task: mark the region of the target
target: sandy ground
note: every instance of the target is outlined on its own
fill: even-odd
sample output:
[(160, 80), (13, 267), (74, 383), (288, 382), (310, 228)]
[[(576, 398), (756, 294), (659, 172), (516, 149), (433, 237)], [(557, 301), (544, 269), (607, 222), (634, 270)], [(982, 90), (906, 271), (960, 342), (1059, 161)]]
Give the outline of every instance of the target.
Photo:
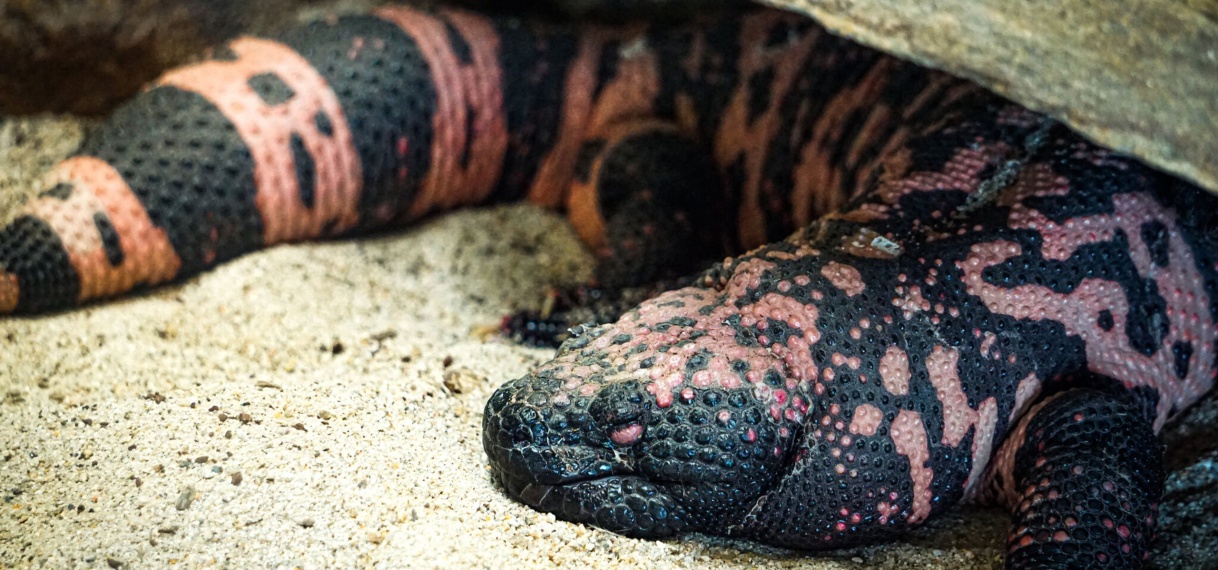
[[(550, 351), (522, 348), (477, 332), (507, 312), (539, 303), (545, 284), (575, 282), (588, 273), (588, 259), (560, 217), (528, 207), (516, 206), (444, 215), (405, 232), (366, 239), (276, 248), (244, 257), (194, 279), (135, 297), (44, 317), (0, 321), (0, 567), (115, 568), (195, 567), (578, 568), (818, 569), (823, 568), (999, 568), (1006, 516), (994, 510), (957, 510), (904, 543), (813, 556), (697, 537), (665, 542), (634, 540), (542, 515), (510, 500), (490, 481), (479, 438), (483, 403), (496, 386), (546, 359)], [(0, 220), (43, 168), (75, 146), (82, 128), (73, 120), (0, 120)], [(1177, 464), (1177, 473), (1194, 473), (1177, 508), (1202, 505), (1202, 519), (1212, 526), (1201, 535), (1213, 538), (1214, 450), (1203, 445)], [(1214, 559), (1197, 554), (1214, 545), (1193, 537), (1158, 549), (1180, 550), (1166, 567), (1213, 568)], [(1183, 437), (1212, 439), (1213, 402)]]

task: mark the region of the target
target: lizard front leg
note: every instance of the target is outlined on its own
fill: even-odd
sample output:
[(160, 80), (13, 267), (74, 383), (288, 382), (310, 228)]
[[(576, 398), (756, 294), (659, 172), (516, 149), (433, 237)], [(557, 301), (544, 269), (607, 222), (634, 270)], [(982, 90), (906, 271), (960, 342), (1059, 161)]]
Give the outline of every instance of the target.
[(1091, 389), (1074, 389), (1052, 396), (1030, 414), (1012, 435), (1013, 460), (1008, 463), (1014, 495), (1013, 521), (1008, 541), (1008, 569), (1056, 568), (1138, 568), (1146, 557), (1155, 526), (1158, 503), (1163, 491), (1162, 446), (1153, 430), (1153, 414), (1128, 393), (1113, 393)]

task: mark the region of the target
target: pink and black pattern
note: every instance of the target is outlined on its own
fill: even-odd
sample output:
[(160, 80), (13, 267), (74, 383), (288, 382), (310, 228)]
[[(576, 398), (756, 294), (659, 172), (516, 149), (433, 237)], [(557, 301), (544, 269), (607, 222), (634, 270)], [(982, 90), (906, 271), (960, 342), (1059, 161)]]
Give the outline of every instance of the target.
[(946, 105), (934, 120), (885, 162), (870, 191), (795, 235), (715, 266), (697, 283), (645, 302), (614, 324), (593, 328), (564, 344), (555, 360), (499, 389), (486, 406), (483, 444), (507, 492), (536, 508), (631, 535), (657, 537), (692, 531), (747, 538), (784, 546), (817, 550), (873, 542), (908, 530), (959, 501), (1001, 501), (1015, 508), (1008, 563), (1013, 568), (1136, 567), (1146, 555), (1164, 479), (1156, 432), (1165, 419), (1213, 388), (1218, 339), (1214, 237), (1213, 199), (1175, 180), (1089, 144), (1056, 124), (997, 100)]
[(909, 530), (959, 501), (999, 501), (1014, 509), (1008, 565), (1015, 568), (1136, 567), (1146, 554), (1163, 480), (1156, 433), (1166, 420), (1213, 388), (1218, 350), (1218, 198), (1096, 146), (1045, 119), (968, 84), (838, 39), (800, 17), (767, 10), (676, 28), (571, 29), (455, 11), (425, 12), (389, 5), (370, 14), (317, 21), (277, 39), (239, 38), (198, 64), (171, 71), (117, 112), (49, 175), (46, 190), (0, 233), (0, 313), (47, 311), (184, 277), (267, 244), (371, 231), (464, 205), (520, 199), (564, 210), (600, 261), (599, 284), (620, 287), (689, 273), (700, 258), (751, 249), (628, 311), (616, 323), (583, 329), (550, 363), (498, 390), (486, 406), (483, 441), (496, 478), (514, 498), (562, 517), (648, 538), (695, 530), (814, 550), (871, 542)]
[[(831, 210), (857, 189), (854, 172), (875, 161), (882, 149), (900, 144), (906, 129), (889, 118), (977, 89), (942, 75), (927, 73), (838, 39), (796, 16), (768, 11), (681, 28), (570, 29), (456, 11), (429, 13), (389, 5), (371, 14), (317, 21), (276, 39), (242, 37), (217, 50), (210, 60), (168, 72), (89, 136), (78, 153), (48, 173), (47, 187), (0, 236), (0, 313), (47, 311), (188, 276), (247, 251), (275, 243), (343, 235), (407, 223), (427, 214), (464, 205), (523, 199), (568, 211), (581, 236), (603, 260), (600, 282), (616, 286), (694, 271), (698, 260), (771, 241)], [(879, 106), (863, 107), (859, 93), (878, 95)]]

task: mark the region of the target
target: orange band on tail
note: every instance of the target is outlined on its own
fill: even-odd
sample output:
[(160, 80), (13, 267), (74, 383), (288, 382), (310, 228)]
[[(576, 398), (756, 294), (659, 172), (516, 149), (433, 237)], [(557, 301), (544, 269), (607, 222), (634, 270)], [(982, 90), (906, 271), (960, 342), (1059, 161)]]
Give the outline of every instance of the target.
[[(507, 126), (503, 108), (502, 80), (498, 57), (499, 42), (496, 33), (487, 20), (470, 14), (444, 11), (443, 16), (466, 41), (470, 62), (462, 62), (455, 50), (443, 20), (426, 13), (402, 7), (389, 7), (376, 11), (377, 15), (395, 24), (415, 40), (429, 66), (436, 93), (436, 110), (433, 119), (433, 135), (431, 167), (409, 212), (411, 218), (430, 212), (483, 201), (492, 191), (499, 180), (508, 143)], [(460, 163), (463, 153), (467, 153), (465, 165)]]
[[(43, 219), (58, 235), (80, 280), (79, 301), (117, 294), (128, 290), (138, 284), (150, 285), (165, 282), (176, 276), (181, 263), (164, 230), (153, 225), (143, 205), (117, 172), (106, 162), (94, 157), (76, 156), (63, 161), (48, 174), (47, 187), (62, 183), (75, 187), (67, 199), (44, 197), (33, 200), (25, 206), (24, 213)], [(107, 258), (102, 236), (95, 220), (98, 213), (106, 216), (118, 238), (118, 246), (123, 252), (122, 262), (113, 266)], [(8, 299), (0, 282), (0, 310), (17, 301)]]
[[(714, 145), (714, 156), (718, 164), (728, 165), (742, 158), (745, 174), (740, 191), (740, 204), (738, 216), (739, 242), (748, 249), (765, 244), (768, 232), (763, 205), (770, 197), (764, 183), (764, 169), (766, 154), (784, 122), (792, 119), (781, 116), (781, 105), (791, 90), (797, 88), (802, 63), (809, 57), (817, 40), (817, 34), (806, 34), (785, 50), (746, 49), (741, 52), (737, 65), (741, 72), (742, 78), (726, 109)], [(760, 17), (747, 20), (742, 27), (740, 44), (746, 46), (765, 46), (766, 36), (783, 23), (782, 14), (766, 13)], [(750, 107), (759, 102), (751, 100), (758, 92), (750, 87), (752, 80), (773, 71), (763, 111), (754, 118)]]
[(599, 53), (602, 48), (603, 38), (597, 34), (590, 34), (582, 39), (579, 53), (568, 70), (564, 85), (562, 117), (556, 140), (552, 148), (541, 162), (528, 192), (528, 201), (544, 207), (555, 208), (561, 204), (569, 189), (568, 184), (574, 173), (580, 147), (584, 139), (586, 125), (593, 108), (592, 91), (596, 81)]
[[(339, 234), (355, 226), (359, 221), (358, 207), (362, 184), (360, 161), (341, 104), (325, 80), (307, 60), (285, 45), (264, 39), (242, 38), (229, 43), (229, 47), (238, 57), (232, 61), (207, 61), (166, 73), (158, 82), (196, 93), (211, 101), (233, 124), (248, 147), (255, 164), (256, 203), (263, 219), (265, 244), (319, 237), (324, 233)], [(313, 208), (302, 202), (290, 142), (294, 134), (302, 141), (316, 168)], [(250, 85), (249, 78), (271, 73), (292, 89), (294, 95), (282, 103), (268, 105)], [(330, 120), (331, 135), (322, 133), (314, 121), (320, 113)]]
[(0, 271), (0, 314), (5, 314), (10, 313), (15, 310), (18, 303), (20, 290), (19, 283), (17, 276), (6, 272)]

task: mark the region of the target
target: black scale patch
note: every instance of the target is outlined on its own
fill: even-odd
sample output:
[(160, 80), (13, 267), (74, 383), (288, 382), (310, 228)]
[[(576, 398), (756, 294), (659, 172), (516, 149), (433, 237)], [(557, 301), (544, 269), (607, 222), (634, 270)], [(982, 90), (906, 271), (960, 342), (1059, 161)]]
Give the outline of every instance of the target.
[(753, 74), (747, 81), (748, 101), (748, 122), (751, 124), (757, 121), (760, 117), (769, 107), (776, 73), (774, 68), (770, 66)]
[(668, 130), (648, 130), (631, 134), (610, 147), (601, 149), (601, 168), (596, 180), (598, 210), (605, 221), (609, 254), (599, 257), (597, 281), (608, 288), (646, 283), (659, 277), (673, 277), (692, 271), (712, 257), (723, 253), (720, 248), (721, 237), (713, 230), (727, 225), (713, 199), (707, 199), (706, 194), (719, 195), (715, 166), (700, 146), (685, 136)]
[(300, 135), (292, 133), (289, 144), (294, 166), (295, 176), (298, 183), (298, 193), (301, 203), (307, 208), (313, 208), (315, 201), (316, 175), (316, 168), (313, 158)]
[(330, 119), (326, 113), (320, 111), (314, 114), (314, 124), (319, 133), (328, 137), (333, 135), (333, 125)]
[(292, 98), (295, 94), (294, 90), (285, 83), (278, 75), (271, 73), (263, 73), (250, 78), (247, 82), (249, 86), (264, 102), (267, 106), (275, 106), (286, 102)]
[(1107, 309), (1101, 311), (1097, 320), (1097, 324), (1104, 332), (1111, 331), (1115, 324), (1114, 321), (1114, 317), (1111, 311)]
[(575, 168), (575, 174), (576, 179), (583, 183), (587, 183), (591, 182), (591, 176), (593, 167), (598, 157), (604, 152), (607, 142), (603, 139), (598, 139), (587, 140), (581, 145), (576, 159)]
[(93, 222), (101, 238), (104, 252), (110, 265), (115, 266), (122, 264), (125, 258), (125, 253), (122, 249), (118, 234), (108, 216), (100, 211), (93, 214)]
[(460, 32), (449, 20), (445, 19), (444, 23), (450, 46), (458, 60), (463, 65), (469, 65), (473, 63), (472, 50)]
[(153, 224), (165, 231), (182, 263), (181, 273), (189, 274), (258, 247), (262, 242), (262, 221), (255, 205), (254, 164), (249, 150), (230, 121), (211, 102), (199, 95), (170, 86), (162, 86), (141, 94), (118, 109), (111, 118), (90, 135), (81, 147), (81, 154), (95, 156), (107, 162), (118, 171), (145, 208)]
[[(364, 180), (359, 210), (366, 213), (384, 208), (400, 213), (407, 210), (429, 170), (432, 145), (431, 127), (436, 103), (435, 89), (428, 65), (415, 41), (395, 24), (373, 16), (345, 16), (333, 22), (318, 21), (289, 32), (281, 40), (310, 62), (335, 93), (343, 109), (360, 160)], [(314, 120), (323, 134), (332, 132), (331, 120), (319, 114)], [(315, 165), (297, 159), (297, 174), (303, 182), (307, 170), (315, 170)], [(311, 205), (311, 193), (302, 182), (302, 200)], [(358, 38), (362, 40), (362, 49), (354, 50), (353, 43)], [(404, 157), (398, 154), (403, 141), (408, 149)], [(397, 178), (400, 172), (405, 172), (405, 179)]]
[(51, 188), (43, 191), (38, 194), (38, 197), (43, 198), (53, 198), (61, 200), (65, 200), (69, 199), (75, 187), (74, 184), (64, 182), (60, 182)]
[(1181, 379), (1185, 378), (1188, 372), (1190, 361), (1194, 351), (1192, 343), (1185, 341), (1178, 341), (1173, 344), (1172, 349), (1174, 360), (1174, 371), (1176, 376)]
[(500, 65), (502, 70), (504, 107), (509, 138), (501, 178), (490, 199), (496, 203), (522, 199), (541, 162), (557, 141), (565, 103), (565, 82), (570, 65), (578, 55), (579, 41), (575, 34), (568, 31), (534, 28), (530, 24), (516, 20), (505, 19), (492, 22), (500, 38)]
[(230, 47), (227, 44), (216, 48), (210, 52), (209, 59), (217, 61), (228, 62), (236, 62), (239, 58), (238, 54)]
[(604, 89), (618, 74), (618, 70), (621, 63), (621, 54), (622, 46), (621, 42), (615, 41), (607, 42), (602, 46), (598, 63), (596, 81), (592, 94), (592, 99), (594, 103), (598, 101)]
[(79, 278), (58, 236), (46, 222), (38, 218), (26, 215), (18, 217), (8, 226), (0, 230), (0, 270), (17, 276), (20, 291), (16, 311), (22, 313), (43, 311), (72, 305), (79, 296), (80, 286)]
[(459, 156), (458, 163), (462, 169), (467, 169), (471, 158), (471, 152), (472, 146), (477, 135), (477, 121), (476, 119), (479, 114), (477, 109), (467, 103), (466, 107), (464, 131), (464, 140), (461, 151)]
[(1167, 267), (1169, 264), (1169, 239), (1167, 227), (1161, 222), (1157, 220), (1152, 220), (1141, 225), (1141, 236), (1148, 249), (1153, 265), (1160, 267)]

